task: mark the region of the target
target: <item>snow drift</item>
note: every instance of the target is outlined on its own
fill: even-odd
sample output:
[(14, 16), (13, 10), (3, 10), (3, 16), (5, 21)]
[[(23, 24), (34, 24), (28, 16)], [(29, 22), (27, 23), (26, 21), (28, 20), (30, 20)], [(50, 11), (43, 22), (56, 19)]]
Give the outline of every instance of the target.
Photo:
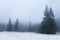
[(28, 32), (30, 33), (26, 32), (0, 32), (0, 40), (60, 40), (60, 35), (53, 35), (41, 34), (34, 33)]

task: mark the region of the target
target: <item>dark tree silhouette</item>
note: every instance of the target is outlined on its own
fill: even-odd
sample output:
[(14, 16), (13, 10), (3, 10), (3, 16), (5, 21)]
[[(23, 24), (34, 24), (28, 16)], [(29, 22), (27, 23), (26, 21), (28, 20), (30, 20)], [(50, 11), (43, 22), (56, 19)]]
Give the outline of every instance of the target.
[(49, 34), (55, 34), (56, 32), (56, 26), (54, 18), (54, 15), (51, 7), (49, 11), (47, 6), (46, 5), (46, 9), (45, 9), (43, 21), (42, 21), (40, 29), (40, 33)]
[(13, 31), (12, 26), (11, 19), (9, 19), (9, 23), (8, 23), (6, 31)]
[(33, 30), (32, 24), (33, 23), (29, 22), (29, 31), (32, 32)]
[(14, 23), (14, 31), (18, 32), (20, 30), (19, 26), (19, 22), (17, 18), (15, 25)]

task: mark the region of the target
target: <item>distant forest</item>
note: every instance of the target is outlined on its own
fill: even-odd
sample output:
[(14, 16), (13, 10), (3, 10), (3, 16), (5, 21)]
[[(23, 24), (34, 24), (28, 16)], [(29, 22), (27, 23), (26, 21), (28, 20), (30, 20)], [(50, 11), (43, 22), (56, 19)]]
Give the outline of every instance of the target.
[(36, 24), (32, 24), (30, 21), (28, 25), (26, 25), (19, 23), (19, 22), (18, 18), (14, 24), (11, 22), (11, 18), (9, 18), (9, 20), (8, 24), (4, 25), (6, 24), (0, 24), (0, 30), (1, 32), (5, 31), (12, 32), (10, 31), (15, 32), (34, 32), (46, 34), (57, 34), (55, 33), (60, 31), (59, 29), (58, 31), (58, 27), (57, 24), (55, 20), (55, 16), (53, 11), (52, 8), (48, 8), (48, 7), (47, 5), (44, 12), (44, 16), (42, 21), (40, 22), (42, 23)]

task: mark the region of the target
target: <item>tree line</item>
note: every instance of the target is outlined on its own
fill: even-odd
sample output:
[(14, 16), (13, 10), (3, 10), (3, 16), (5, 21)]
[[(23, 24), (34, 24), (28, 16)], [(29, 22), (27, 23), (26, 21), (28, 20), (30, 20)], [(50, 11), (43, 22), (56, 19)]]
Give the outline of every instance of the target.
[[(53, 8), (48, 8), (48, 7), (47, 5), (44, 12), (44, 16), (43, 19), (41, 23), (37, 25), (38, 24), (34, 25), (31, 25), (33, 24), (29, 23), (29, 27), (27, 27), (29, 28), (25, 27), (28, 31), (32, 32), (37, 30), (39, 33), (48, 34), (56, 34), (57, 28), (55, 20), (54, 16), (55, 18), (53, 10), (51, 9)], [(9, 31), (20, 32), (21, 29), (20, 26), (18, 19), (16, 21), (14, 25), (12, 23), (10, 18), (6, 28), (6, 31)], [(38, 27), (38, 28), (37, 29), (37, 27)]]
[(18, 18), (16, 21), (14, 25), (13, 26), (10, 18), (9, 21), (9, 22), (7, 26), (6, 31), (16, 31), (16, 32), (20, 30), (19, 27), (19, 23)]

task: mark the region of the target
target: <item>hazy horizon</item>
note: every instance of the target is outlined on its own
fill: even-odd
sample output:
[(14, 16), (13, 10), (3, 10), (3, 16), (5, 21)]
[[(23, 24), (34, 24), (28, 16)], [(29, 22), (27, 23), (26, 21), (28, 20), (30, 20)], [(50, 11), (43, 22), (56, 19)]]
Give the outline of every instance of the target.
[(59, 12), (60, 14), (60, 7), (59, 9), (60, 5), (59, 6), (60, 2), (59, 0), (0, 0), (0, 23), (7, 23), (10, 17), (12, 20), (12, 22), (15, 22), (17, 18), (18, 18), (20, 22), (23, 22), (28, 23), (29, 21), (33, 23), (37, 23), (41, 22), (42, 18), (43, 20), (44, 12), (46, 5), (48, 5), (49, 9), (51, 6), (53, 10), (55, 15), (55, 18), (59, 18), (60, 16)]

